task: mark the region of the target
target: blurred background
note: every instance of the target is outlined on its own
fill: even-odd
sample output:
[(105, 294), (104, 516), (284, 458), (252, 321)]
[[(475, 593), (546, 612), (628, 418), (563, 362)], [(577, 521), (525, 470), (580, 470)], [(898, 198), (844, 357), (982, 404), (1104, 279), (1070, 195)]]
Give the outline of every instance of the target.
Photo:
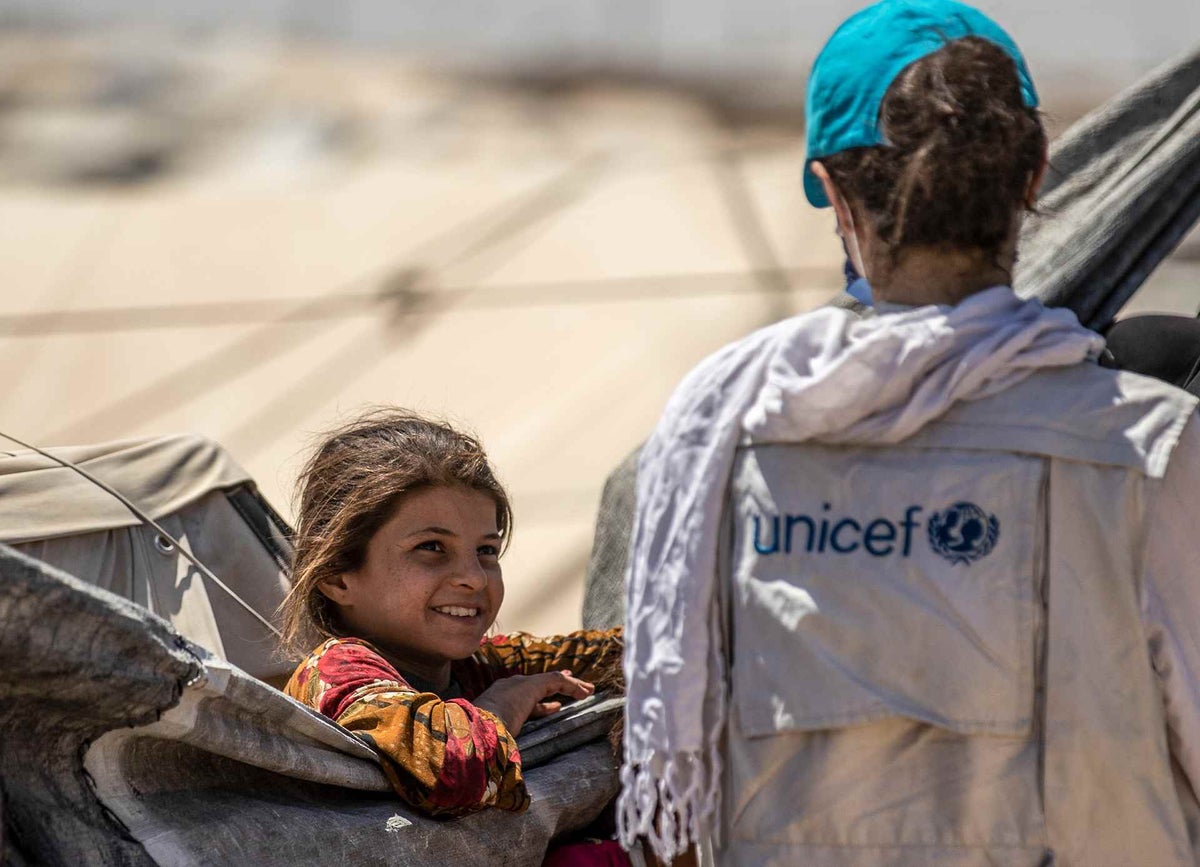
[[(825, 302), (842, 284), (831, 214), (809, 209), (800, 190), (804, 77), (826, 36), (861, 2), (798, 0), (337, 0), (0, 0), (0, 429), (47, 447), (192, 431), (221, 441), (289, 519), (293, 478), (314, 435), (366, 404), (396, 403), (440, 415), (479, 432), (514, 497), (517, 530), (505, 563), (508, 593), (500, 627), (550, 633), (577, 627), (596, 508), (605, 475), (648, 434), (673, 384), (706, 353), (756, 327)], [(1200, 4), (1194, 0), (982, 0), (1026, 51), (1054, 131), (1200, 40)], [(1130, 307), (1195, 314), (1200, 302), (1200, 243), (1193, 234)]]

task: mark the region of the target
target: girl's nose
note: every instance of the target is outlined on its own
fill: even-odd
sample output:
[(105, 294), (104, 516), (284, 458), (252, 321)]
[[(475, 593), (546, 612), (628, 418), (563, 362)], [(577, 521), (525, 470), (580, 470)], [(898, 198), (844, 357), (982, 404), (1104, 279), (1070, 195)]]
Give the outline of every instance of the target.
[(488, 582), (488, 575), (483, 566), (476, 557), (468, 557), (463, 559), (455, 573), (453, 581), (461, 585), (476, 590), (485, 588)]

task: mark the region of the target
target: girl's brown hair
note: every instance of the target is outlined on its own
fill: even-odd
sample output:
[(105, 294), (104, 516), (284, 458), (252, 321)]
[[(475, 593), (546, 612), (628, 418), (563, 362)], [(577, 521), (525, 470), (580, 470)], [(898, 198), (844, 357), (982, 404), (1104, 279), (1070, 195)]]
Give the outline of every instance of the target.
[(497, 527), (506, 547), (511, 534), (512, 516), (508, 495), (497, 479), (479, 440), (444, 423), (428, 420), (404, 409), (379, 407), (328, 433), (302, 470), (298, 480), (298, 517), (291, 588), (280, 608), (283, 653), (293, 658), (305, 655), (320, 641), (340, 634), (336, 605), (318, 590), (322, 581), (363, 566), (368, 542), (392, 514), (404, 495), (436, 485), (460, 485), (486, 494), (495, 502)]
[(1037, 111), (1024, 105), (1015, 63), (1003, 49), (984, 38), (968, 37), (950, 41), (942, 48), (909, 65), (891, 84), (880, 107), (880, 127), (888, 144), (851, 149), (819, 159), (858, 217), (868, 218), (880, 240), (889, 247), (893, 260), (904, 246), (930, 246), (946, 249), (975, 249), (994, 257), (1012, 237), (1015, 211), (1024, 205), (1030, 183), (1040, 169), (1047, 139)]

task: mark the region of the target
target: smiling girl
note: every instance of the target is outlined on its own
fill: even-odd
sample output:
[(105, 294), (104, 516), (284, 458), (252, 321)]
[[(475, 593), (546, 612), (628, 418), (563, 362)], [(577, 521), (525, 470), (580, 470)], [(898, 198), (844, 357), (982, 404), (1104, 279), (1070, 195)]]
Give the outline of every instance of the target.
[(306, 655), (284, 690), (373, 745), (397, 794), (427, 815), (462, 815), (491, 806), (520, 813), (529, 803), (515, 738), (526, 720), (559, 709), (553, 695), (580, 699), (593, 693), (593, 681), (603, 672), (620, 669), (621, 630), (583, 631), (545, 639), (519, 634), (486, 637), (505, 596), (499, 559), (512, 531), (512, 508), (478, 441), (449, 427), (397, 409), (370, 412), (328, 435), (301, 473), (298, 527), (292, 589), (283, 605), (285, 651)]

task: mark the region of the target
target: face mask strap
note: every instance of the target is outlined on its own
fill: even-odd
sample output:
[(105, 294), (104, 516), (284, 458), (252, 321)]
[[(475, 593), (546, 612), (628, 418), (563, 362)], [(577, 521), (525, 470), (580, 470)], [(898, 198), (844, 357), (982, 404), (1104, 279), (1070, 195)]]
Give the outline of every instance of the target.
[[(865, 278), (869, 281), (867, 274), (861, 273), (855, 260), (862, 264), (863, 259), (857, 236), (852, 230), (849, 236), (842, 232), (839, 224), (836, 231), (841, 240), (845, 257), (844, 272), (847, 278), (847, 285), (859, 278)], [(853, 238), (853, 249), (851, 249), (851, 238)]]

